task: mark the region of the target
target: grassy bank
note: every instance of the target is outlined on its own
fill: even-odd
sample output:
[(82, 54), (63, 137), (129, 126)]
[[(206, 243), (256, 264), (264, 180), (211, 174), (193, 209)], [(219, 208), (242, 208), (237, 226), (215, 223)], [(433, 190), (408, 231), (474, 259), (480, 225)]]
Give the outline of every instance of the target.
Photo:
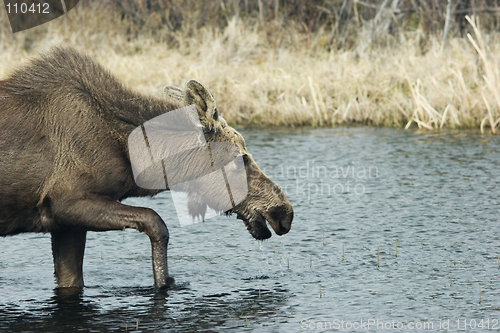
[(462, 128), (480, 128), (482, 124), (486, 132), (500, 116), (498, 99), (495, 95), (499, 81), (500, 37), (496, 32), (483, 35), (487, 66), (468, 38), (450, 38), (444, 48), (440, 38), (427, 34), (421, 29), (377, 36), (377, 43), (372, 42), (373, 33), (368, 28), (359, 30), (356, 40), (348, 50), (327, 48), (330, 32), (320, 28), (315, 33), (305, 33), (291, 26), (282, 29), (279, 22), (264, 28), (256, 21), (230, 18), (226, 27), (181, 28), (166, 37), (143, 33), (131, 37), (119, 15), (76, 7), (66, 17), (12, 36), (5, 13), (0, 14), (1, 27), (0, 40), (0, 78), (4, 78), (12, 68), (51, 45), (69, 43), (92, 55), (127, 85), (145, 93), (160, 94), (163, 86), (169, 84), (181, 86), (190, 78), (196, 78), (208, 86), (216, 97), (220, 111), (230, 124), (266, 126), (333, 126), (347, 124), (361, 124), (404, 127), (418, 126), (431, 129), (443, 127)]

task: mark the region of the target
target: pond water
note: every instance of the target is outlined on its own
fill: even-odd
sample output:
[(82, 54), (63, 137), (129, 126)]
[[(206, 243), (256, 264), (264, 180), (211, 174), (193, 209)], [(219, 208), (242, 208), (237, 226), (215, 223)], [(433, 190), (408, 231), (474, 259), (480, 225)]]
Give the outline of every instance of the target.
[(412, 329), (417, 332), (442, 331), (500, 331), (500, 230), (499, 217), (500, 183), (500, 137), (467, 132), (425, 132), (372, 128), (341, 128), (321, 130), (242, 130), (250, 152), (272, 180), (284, 189), (296, 212), (291, 231), (286, 235), (261, 242), (254, 240), (236, 217), (219, 217), (185, 227), (179, 226), (168, 192), (155, 197), (126, 200), (128, 204), (152, 207), (163, 217), (170, 229), (169, 269), (176, 281), (175, 288), (162, 293), (154, 291), (148, 237), (133, 230), (88, 234), (84, 269), (85, 289), (81, 294), (71, 295), (55, 290), (49, 234), (24, 234), (0, 239), (0, 331), (5, 332), (285, 332), (313, 331), (378, 332)]

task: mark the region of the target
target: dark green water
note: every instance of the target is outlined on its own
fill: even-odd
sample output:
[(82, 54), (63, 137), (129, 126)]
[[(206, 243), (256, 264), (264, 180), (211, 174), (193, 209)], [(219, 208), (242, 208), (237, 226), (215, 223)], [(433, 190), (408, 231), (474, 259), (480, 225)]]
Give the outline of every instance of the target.
[(170, 231), (169, 268), (176, 281), (174, 289), (159, 294), (154, 291), (148, 237), (135, 231), (89, 233), (84, 266), (85, 289), (80, 295), (64, 295), (55, 290), (49, 235), (28, 234), (0, 239), (0, 332), (221, 332), (290, 332), (309, 331), (380, 332), (410, 330), (414, 332), (500, 331), (500, 227), (499, 223), (500, 179), (500, 138), (473, 132), (415, 132), (391, 129), (354, 128), (325, 130), (242, 131), (249, 150), (267, 175), (285, 190), (295, 210), (295, 219), (289, 234), (262, 242), (254, 241), (238, 219), (223, 217), (180, 228), (168, 192), (151, 199), (133, 199), (125, 203), (154, 208), (167, 222)]

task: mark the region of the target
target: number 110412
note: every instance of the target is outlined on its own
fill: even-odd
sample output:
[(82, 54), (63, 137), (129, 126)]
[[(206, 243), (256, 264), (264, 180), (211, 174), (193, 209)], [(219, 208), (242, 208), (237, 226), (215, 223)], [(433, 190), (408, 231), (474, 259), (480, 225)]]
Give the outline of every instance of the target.
[(16, 3), (12, 4), (12, 6), (9, 2), (6, 6), (8, 14), (14, 13), (15, 14), (20, 13), (24, 14), (28, 13), (39, 14), (49, 14), (49, 3), (37, 4), (32, 3), (29, 7), (29, 5), (25, 3), (19, 3), (21, 4)]

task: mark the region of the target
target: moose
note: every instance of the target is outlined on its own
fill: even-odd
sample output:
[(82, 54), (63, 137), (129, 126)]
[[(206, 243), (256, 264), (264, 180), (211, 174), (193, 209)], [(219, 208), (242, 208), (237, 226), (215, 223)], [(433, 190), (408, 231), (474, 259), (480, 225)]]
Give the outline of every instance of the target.
[[(241, 202), (224, 212), (228, 215), (235, 214), (244, 224), (251, 235), (258, 240), (268, 239), (271, 235), (267, 222), (278, 236), (285, 234), (290, 230), (293, 217), (293, 208), (284, 193), (259, 168), (246, 148), (242, 135), (229, 125), (219, 113), (214, 96), (204, 85), (193, 79), (187, 81), (184, 89), (166, 85), (163, 96), (146, 96), (126, 87), (96, 61), (72, 47), (56, 46), (32, 59), (26, 64), (12, 71), (8, 77), (0, 81), (0, 236), (8, 236), (28, 232), (50, 232), (54, 265), (54, 277), (59, 288), (84, 288), (82, 267), (87, 232), (117, 230), (133, 228), (148, 235), (151, 243), (154, 284), (157, 289), (167, 288), (174, 282), (168, 273), (167, 261), (168, 229), (161, 217), (151, 209), (125, 205), (120, 202), (128, 197), (151, 196), (170, 188), (149, 189), (138, 186), (134, 179), (127, 139), (132, 131), (152, 118), (186, 106), (194, 106), (207, 142), (227, 142), (237, 146), (247, 176), (248, 192)], [(181, 167), (187, 171), (192, 167), (188, 164)]]

